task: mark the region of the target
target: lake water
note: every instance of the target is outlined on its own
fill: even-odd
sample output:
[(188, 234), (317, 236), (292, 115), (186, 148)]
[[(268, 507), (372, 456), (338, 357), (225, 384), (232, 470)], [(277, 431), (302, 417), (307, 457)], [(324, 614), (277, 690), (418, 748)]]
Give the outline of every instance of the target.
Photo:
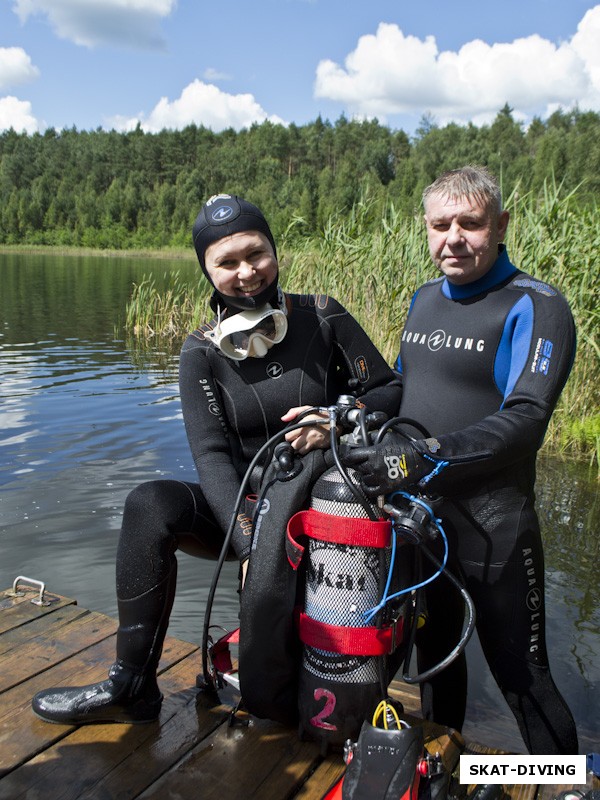
[[(131, 258), (0, 254), (0, 588), (9, 588), (17, 574), (44, 581), (49, 591), (76, 598), (80, 606), (115, 616), (114, 563), (123, 503), (128, 491), (141, 482), (158, 476), (197, 479), (183, 429), (177, 386), (177, 356), (158, 348), (145, 355), (124, 335), (122, 323), (133, 283), (151, 274), (160, 286), (174, 270), (194, 276), (193, 263)], [(582, 752), (600, 748), (600, 584), (598, 580), (600, 507), (595, 476), (581, 463), (540, 459), (538, 494), (546, 550), (549, 646), (555, 679), (569, 702), (581, 731)], [(178, 590), (169, 633), (195, 643), (201, 639), (205, 603), (215, 564), (184, 556), (180, 557)], [(469, 646), (471, 684), (466, 732), (476, 730), (479, 719), (506, 719), (509, 732), (499, 744), (515, 752), (524, 752), (520, 737), (487, 670), (475, 639)], [(236, 567), (225, 564), (212, 620), (226, 627), (234, 626), (237, 618)]]

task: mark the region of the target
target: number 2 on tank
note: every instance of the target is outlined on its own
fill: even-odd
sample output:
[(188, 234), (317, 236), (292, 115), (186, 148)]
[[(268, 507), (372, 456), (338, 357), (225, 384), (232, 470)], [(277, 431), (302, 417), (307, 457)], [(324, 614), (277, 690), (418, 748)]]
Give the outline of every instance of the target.
[(325, 698), (325, 704), (319, 713), (312, 717), (310, 721), (313, 726), (323, 729), (330, 730), (338, 730), (336, 725), (325, 721), (334, 711), (336, 704), (336, 696), (330, 691), (323, 688), (318, 688), (314, 690), (314, 699), (318, 701)]

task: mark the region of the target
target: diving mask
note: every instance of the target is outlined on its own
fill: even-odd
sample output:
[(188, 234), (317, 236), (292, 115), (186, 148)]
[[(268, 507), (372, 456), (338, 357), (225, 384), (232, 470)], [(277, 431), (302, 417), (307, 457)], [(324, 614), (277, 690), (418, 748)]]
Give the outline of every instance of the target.
[(216, 326), (213, 330), (205, 332), (205, 337), (212, 341), (227, 356), (235, 360), (244, 360), (249, 356), (252, 348), (256, 357), (263, 357), (271, 346), (281, 342), (287, 333), (287, 319), (284, 312), (268, 305), (261, 308), (239, 312), (222, 320), (219, 318)]

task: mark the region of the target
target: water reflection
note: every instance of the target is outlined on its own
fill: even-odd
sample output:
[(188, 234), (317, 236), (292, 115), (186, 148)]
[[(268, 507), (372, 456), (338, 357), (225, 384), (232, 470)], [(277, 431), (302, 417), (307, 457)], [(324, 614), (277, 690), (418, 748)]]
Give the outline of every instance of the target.
[[(151, 273), (158, 285), (172, 269), (193, 271), (193, 265), (133, 259), (21, 256), (9, 255), (0, 259), (0, 343), (2, 371), (0, 414), (0, 485), (3, 494), (0, 509), (0, 574), (6, 586), (20, 573), (47, 581), (49, 589), (76, 598), (81, 605), (111, 614), (116, 613), (114, 590), (114, 561), (124, 497), (135, 484), (157, 475), (196, 478), (181, 420), (177, 383), (177, 358), (172, 352), (153, 353), (153, 364), (142, 351), (131, 353), (120, 326), (132, 285)], [(183, 612), (174, 614), (173, 634), (197, 641), (199, 634), (198, 616), (212, 576), (212, 565), (196, 563), (192, 566), (182, 563), (182, 589), (177, 601)], [(233, 600), (222, 613), (235, 616), (236, 606)], [(188, 593), (185, 572), (190, 576)]]
[[(158, 285), (168, 279), (168, 270), (195, 270), (194, 264), (133, 259), (0, 255), (0, 430), (0, 582), (7, 588), (20, 573), (46, 582), (49, 590), (75, 598), (83, 606), (115, 616), (114, 562), (123, 504), (127, 492), (138, 483), (156, 476), (196, 478), (185, 437), (178, 398), (176, 355), (168, 350), (144, 352), (125, 340), (121, 325), (133, 283), (152, 273)], [(542, 459), (539, 468), (538, 495), (547, 557), (548, 635), (555, 677), (586, 734), (590, 748), (600, 740), (598, 683), (600, 676), (600, 583), (596, 575), (599, 558), (598, 520), (600, 516), (596, 479), (581, 465)], [(213, 564), (182, 556), (177, 597), (169, 632), (190, 641), (200, 641), (204, 606), (213, 572)], [(506, 720), (506, 739), (495, 743), (518, 751), (520, 738), (474, 642), (469, 653), (473, 676), (467, 725), (494, 718)], [(215, 606), (215, 622), (229, 627), (237, 620), (236, 567), (227, 563)]]

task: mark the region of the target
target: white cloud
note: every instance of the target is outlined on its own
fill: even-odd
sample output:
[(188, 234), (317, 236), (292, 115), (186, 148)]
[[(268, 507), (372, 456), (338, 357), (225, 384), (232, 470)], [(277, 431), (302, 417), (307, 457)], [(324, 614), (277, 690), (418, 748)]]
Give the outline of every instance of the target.
[(22, 84), (33, 80), (39, 77), (39, 70), (33, 65), (29, 56), (21, 47), (10, 47), (6, 48), (0, 47), (0, 90), (13, 86)]
[(7, 130), (12, 128), (19, 133), (25, 131), (28, 135), (38, 131), (45, 126), (38, 122), (31, 112), (31, 104), (27, 101), (22, 101), (15, 97), (11, 96), (0, 98), (0, 130)]
[(571, 46), (584, 63), (590, 79), (590, 93), (588, 97), (581, 97), (580, 104), (598, 111), (598, 98), (600, 94), (600, 6), (596, 6), (585, 14), (578, 26), (578, 30), (571, 41)]
[(356, 116), (377, 117), (384, 123), (390, 114), (431, 112), (441, 124), (451, 121), (490, 121), (506, 102), (514, 109), (516, 118), (525, 119), (534, 114), (545, 114), (558, 107), (582, 106), (600, 111), (600, 5), (587, 12), (571, 40), (557, 45), (537, 35), (533, 35), (506, 43), (488, 44), (480, 40), (470, 41), (457, 51), (439, 51), (434, 37), (419, 38), (405, 35), (396, 24), (381, 23), (375, 34), (360, 37), (356, 47), (346, 58), (343, 66), (328, 60), (318, 63), (314, 96), (342, 102)]
[(177, 0), (15, 0), (13, 8), (23, 23), (37, 13), (46, 15), (58, 36), (83, 46), (92, 47), (103, 45), (129, 46), (154, 49), (164, 48), (164, 42), (159, 29), (159, 20), (169, 15), (176, 5)]
[(217, 132), (230, 127), (239, 130), (268, 119), (275, 123), (285, 124), (280, 118), (268, 115), (250, 94), (242, 94), (234, 95), (223, 92), (215, 86), (195, 79), (191, 84), (185, 87), (180, 97), (171, 102), (165, 97), (161, 98), (147, 118), (142, 115), (132, 119), (114, 118), (111, 122), (116, 129), (131, 130), (139, 123), (146, 132), (157, 132), (163, 129), (180, 129), (190, 124), (202, 125)]

